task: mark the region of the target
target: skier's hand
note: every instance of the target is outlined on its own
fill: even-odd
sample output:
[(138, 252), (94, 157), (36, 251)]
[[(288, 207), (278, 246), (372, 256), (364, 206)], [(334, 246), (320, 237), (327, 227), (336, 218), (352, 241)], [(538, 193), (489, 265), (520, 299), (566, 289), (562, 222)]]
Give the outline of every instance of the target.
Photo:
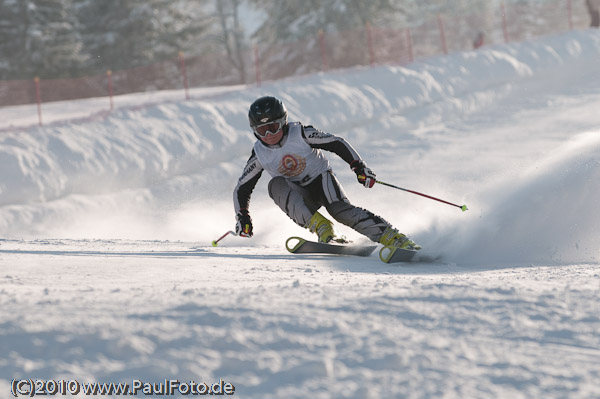
[(368, 188), (372, 188), (376, 181), (376, 175), (371, 169), (367, 167), (364, 161), (354, 160), (350, 165), (351, 168), (357, 176), (358, 182)]
[(241, 209), (236, 216), (236, 234), (242, 237), (250, 238), (253, 234), (253, 229), (252, 222), (251, 218), (247, 209)]

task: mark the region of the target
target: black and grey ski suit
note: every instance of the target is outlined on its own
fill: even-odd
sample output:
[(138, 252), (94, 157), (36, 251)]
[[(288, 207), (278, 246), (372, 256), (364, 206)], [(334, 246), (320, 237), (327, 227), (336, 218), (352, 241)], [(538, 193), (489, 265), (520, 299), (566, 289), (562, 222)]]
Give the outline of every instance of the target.
[(382, 218), (367, 210), (351, 204), (321, 150), (332, 152), (336, 154), (349, 164), (362, 159), (350, 144), (342, 138), (321, 131), (309, 125), (305, 126), (298, 122), (290, 122), (284, 128), (284, 136), (276, 146), (268, 146), (259, 140), (255, 143), (252, 153), (236, 186), (233, 194), (235, 213), (243, 209), (249, 209), (251, 195), (263, 171), (267, 170), (272, 177), (268, 187), (269, 195), (286, 214), (300, 226), (305, 227), (312, 216), (320, 207), (325, 207), (328, 213), (337, 221), (352, 228), (377, 243), (385, 229), (391, 225)]

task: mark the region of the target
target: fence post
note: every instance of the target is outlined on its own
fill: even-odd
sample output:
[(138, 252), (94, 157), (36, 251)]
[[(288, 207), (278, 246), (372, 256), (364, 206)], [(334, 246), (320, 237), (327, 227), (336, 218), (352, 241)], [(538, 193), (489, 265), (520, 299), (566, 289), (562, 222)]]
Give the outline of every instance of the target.
[(504, 0), (503, 2), (502, 0), (501, 5), (502, 21), (503, 31), (505, 43), (509, 43), (509, 38), (507, 24), (506, 9)]
[(319, 30), (318, 34), (319, 38), (320, 52), (321, 52), (322, 70), (323, 72), (328, 70), (328, 65), (326, 53), (325, 42), (324, 34), (323, 30)]
[(186, 68), (185, 61), (184, 53), (180, 51), (179, 54), (180, 66), (180, 70), (182, 75), (184, 88), (185, 92), (185, 96), (186, 100), (190, 100), (188, 80)]
[(261, 86), (261, 74), (260, 70), (259, 51), (258, 46), (256, 43), (254, 46), (254, 60), (256, 76), (256, 82), (257, 86)]
[(414, 60), (413, 45), (411, 32), (410, 28), (406, 28), (406, 38), (408, 47), (409, 59), (409, 63), (412, 63)]
[(373, 67), (375, 63), (375, 55), (373, 46), (372, 35), (371, 26), (369, 22), (367, 20), (366, 24), (366, 28), (367, 40), (369, 55), (370, 66)]
[(444, 24), (442, 17), (438, 14), (437, 18), (441, 41), (444, 54), (448, 54), (447, 44), (445, 31)]
[(110, 111), (113, 111), (114, 107), (113, 98), (113, 89), (112, 76), (112, 72), (109, 68), (106, 72), (107, 75), (108, 85), (109, 100), (110, 106)]
[(567, 0), (568, 16), (569, 30), (573, 30), (572, 9), (572, 0)]
[(43, 125), (42, 121), (41, 100), (41, 94), (40, 81), (39, 77), (36, 76), (34, 79), (36, 94), (36, 101), (37, 105), (38, 117), (39, 125), (41, 126)]

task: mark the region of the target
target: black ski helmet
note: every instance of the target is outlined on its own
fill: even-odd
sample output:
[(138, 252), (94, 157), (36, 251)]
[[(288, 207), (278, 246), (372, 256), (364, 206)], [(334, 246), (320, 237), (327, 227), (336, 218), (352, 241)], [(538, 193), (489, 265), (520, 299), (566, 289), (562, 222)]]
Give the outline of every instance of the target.
[(285, 122), (283, 123), (287, 123), (287, 109), (281, 100), (272, 96), (264, 96), (254, 101), (250, 106), (248, 115), (250, 127), (254, 129), (255, 126), (279, 120), (284, 118)]

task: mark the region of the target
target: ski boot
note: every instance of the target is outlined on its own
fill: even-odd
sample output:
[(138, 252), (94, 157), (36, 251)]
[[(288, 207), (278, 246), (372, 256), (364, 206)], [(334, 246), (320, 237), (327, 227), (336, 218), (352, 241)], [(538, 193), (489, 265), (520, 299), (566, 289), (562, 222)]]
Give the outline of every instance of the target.
[(318, 241), (322, 243), (328, 243), (332, 242), (343, 243), (347, 243), (344, 237), (338, 238), (335, 234), (332, 222), (326, 218), (318, 212), (316, 212), (311, 218), (306, 226), (310, 231), (318, 235)]
[(388, 226), (378, 241), (386, 247), (391, 247), (410, 250), (417, 250), (421, 249), (421, 246), (417, 244), (405, 235), (399, 232), (395, 229)]

